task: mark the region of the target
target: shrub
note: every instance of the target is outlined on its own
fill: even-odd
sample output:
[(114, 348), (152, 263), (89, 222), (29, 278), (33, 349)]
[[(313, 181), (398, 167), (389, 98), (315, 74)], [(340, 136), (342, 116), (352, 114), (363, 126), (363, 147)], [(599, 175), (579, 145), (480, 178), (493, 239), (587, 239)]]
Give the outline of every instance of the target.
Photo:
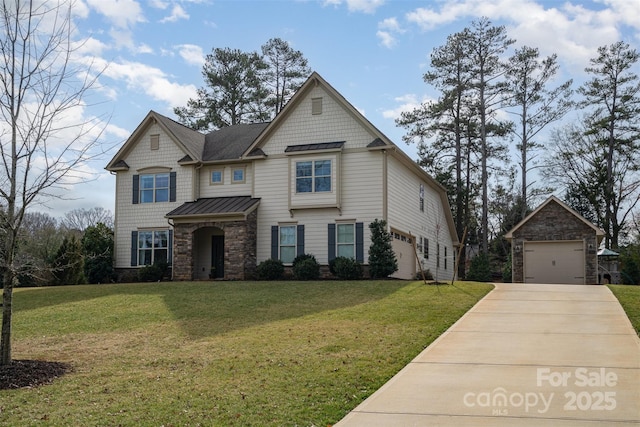
[(146, 266), (141, 268), (138, 272), (138, 280), (142, 282), (158, 282), (163, 278), (168, 267), (167, 263), (154, 263), (156, 264)]
[(489, 259), (487, 254), (481, 253), (473, 258), (471, 261), (469, 270), (467, 274), (466, 279), (471, 281), (486, 282), (491, 282), (492, 277)]
[(362, 278), (362, 265), (353, 258), (345, 257), (335, 257), (330, 263), (329, 267), (331, 272), (341, 280), (356, 280)]
[(103, 223), (98, 223), (97, 225), (88, 227), (85, 231), (81, 241), (85, 257), (84, 272), (85, 276), (89, 283), (109, 283), (115, 279), (115, 273), (113, 267), (113, 248), (114, 244), (113, 237), (113, 231)]
[(257, 270), (258, 278), (261, 280), (275, 280), (279, 279), (283, 276), (284, 272), (284, 266), (281, 260), (275, 259), (269, 259), (264, 261), (263, 261), (258, 265)]
[(312, 254), (302, 254), (295, 257), (292, 263), (293, 268), (294, 267), (300, 262), (308, 259), (312, 259), (315, 262), (317, 262), (314, 255)]
[(371, 244), (369, 250), (369, 270), (371, 278), (385, 278), (398, 270), (397, 259), (391, 244), (392, 240), (391, 235), (386, 231), (387, 224), (385, 220), (376, 220), (369, 225), (371, 232)]
[[(431, 269), (425, 269), (424, 271), (423, 269), (424, 275), (424, 279), (429, 280), (433, 280), (433, 275), (430, 270)], [(421, 272), (419, 270), (416, 274), (415, 280), (423, 280), (423, 276)]]
[(512, 279), (512, 259), (510, 253), (503, 267), (502, 276), (504, 284), (505, 283), (511, 283)]
[(294, 277), (298, 280), (317, 280), (320, 276), (320, 266), (316, 260), (315, 257), (311, 256), (306, 258), (299, 261), (293, 265), (293, 271)]

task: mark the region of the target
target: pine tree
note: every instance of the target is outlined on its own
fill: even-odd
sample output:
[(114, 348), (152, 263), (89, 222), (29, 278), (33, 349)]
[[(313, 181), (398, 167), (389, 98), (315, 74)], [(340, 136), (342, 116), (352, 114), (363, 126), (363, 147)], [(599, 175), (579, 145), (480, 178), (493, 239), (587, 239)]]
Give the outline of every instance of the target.
[(375, 219), (369, 226), (371, 233), (371, 244), (369, 250), (369, 255), (368, 259), (369, 265), (369, 270), (371, 278), (385, 278), (392, 274), (398, 270), (397, 258), (392, 248), (391, 242), (392, 237), (387, 231), (387, 224), (385, 220), (381, 220)]

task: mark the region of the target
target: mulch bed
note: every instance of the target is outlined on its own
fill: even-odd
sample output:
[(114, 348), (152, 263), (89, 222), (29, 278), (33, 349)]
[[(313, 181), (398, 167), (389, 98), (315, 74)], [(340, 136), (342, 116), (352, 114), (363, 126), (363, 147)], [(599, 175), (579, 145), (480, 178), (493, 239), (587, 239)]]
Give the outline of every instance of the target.
[(0, 366), (0, 390), (34, 387), (51, 383), (54, 379), (63, 375), (70, 370), (70, 366), (64, 363), (35, 360), (13, 360), (10, 365)]

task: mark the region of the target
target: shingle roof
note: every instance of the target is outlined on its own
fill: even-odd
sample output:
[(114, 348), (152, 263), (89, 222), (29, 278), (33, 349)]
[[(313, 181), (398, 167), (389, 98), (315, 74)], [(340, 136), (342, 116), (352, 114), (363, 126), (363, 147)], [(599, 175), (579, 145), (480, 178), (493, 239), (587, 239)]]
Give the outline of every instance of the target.
[(367, 145), (368, 148), (371, 148), (384, 146), (388, 145), (380, 138), (377, 138)]
[(205, 135), (158, 113), (154, 113), (159, 121), (174, 134), (174, 135), (188, 150), (195, 154), (199, 155), (202, 151), (205, 140)]
[(314, 150), (323, 150), (341, 148), (343, 147), (345, 143), (343, 140), (339, 142), (317, 143), (312, 144), (292, 145), (286, 147), (285, 152), (311, 151)]
[(257, 123), (255, 124), (242, 124), (222, 128), (206, 135), (202, 157), (202, 161), (210, 161), (239, 159), (246, 150), (255, 140), (262, 131), (267, 127), (269, 123)]
[(218, 215), (225, 215), (242, 214), (246, 213), (260, 202), (260, 198), (253, 198), (250, 196), (238, 196), (234, 197), (201, 198), (193, 202), (187, 202), (175, 209), (164, 215), (168, 218), (191, 216)]

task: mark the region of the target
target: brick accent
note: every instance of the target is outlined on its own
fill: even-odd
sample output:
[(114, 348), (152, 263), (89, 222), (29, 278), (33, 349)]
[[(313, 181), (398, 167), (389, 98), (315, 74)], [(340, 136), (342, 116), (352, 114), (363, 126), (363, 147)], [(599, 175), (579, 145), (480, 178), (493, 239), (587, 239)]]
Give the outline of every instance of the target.
[(512, 279), (514, 283), (524, 283), (524, 259), (523, 242), (532, 241), (582, 240), (585, 244), (585, 284), (593, 284), (598, 283), (597, 238), (595, 230), (582, 220), (557, 202), (552, 200), (529, 219), (514, 232), (511, 244), (512, 262)]
[(204, 221), (193, 223), (179, 223), (174, 225), (173, 272), (173, 280), (193, 280), (194, 259), (193, 248), (194, 233), (199, 229), (206, 227), (215, 227), (223, 230), (225, 239), (224, 258), (224, 279), (231, 280), (241, 280), (254, 279), (256, 272), (257, 224), (257, 210), (253, 210), (244, 221)]

